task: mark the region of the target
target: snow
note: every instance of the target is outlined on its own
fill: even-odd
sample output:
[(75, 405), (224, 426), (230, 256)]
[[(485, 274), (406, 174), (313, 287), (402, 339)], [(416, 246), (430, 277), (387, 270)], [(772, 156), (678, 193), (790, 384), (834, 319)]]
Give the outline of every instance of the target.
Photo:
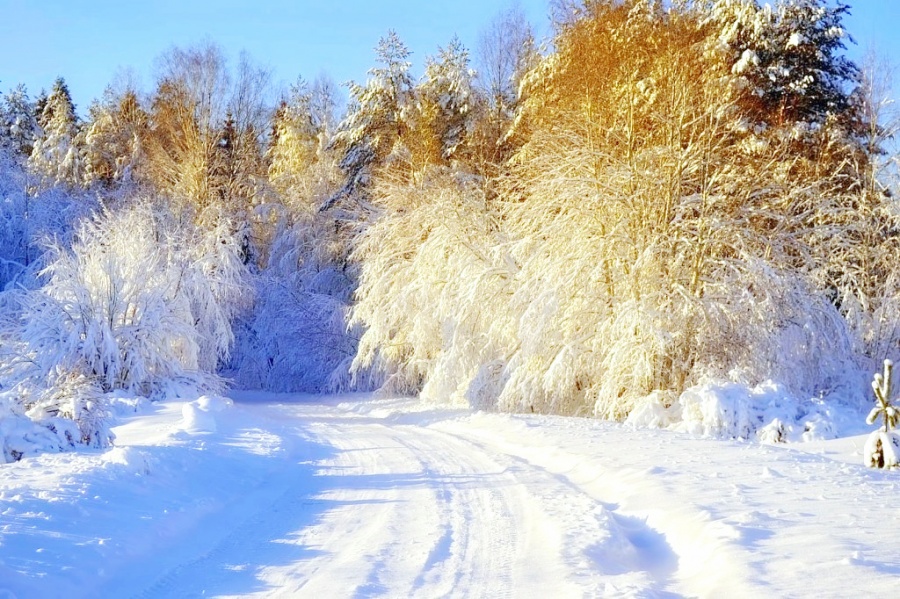
[(116, 448), (41, 455), (0, 467), (0, 597), (371, 596), (405, 597), (532, 596), (576, 597), (779, 596), (857, 596), (865, 592), (890, 596), (900, 575), (896, 472), (865, 469), (861, 461), (866, 434), (790, 445), (728, 441), (587, 419), (490, 413), (437, 407), (411, 399), (379, 399), (368, 395), (306, 396), (246, 393), (146, 405), (116, 428)]

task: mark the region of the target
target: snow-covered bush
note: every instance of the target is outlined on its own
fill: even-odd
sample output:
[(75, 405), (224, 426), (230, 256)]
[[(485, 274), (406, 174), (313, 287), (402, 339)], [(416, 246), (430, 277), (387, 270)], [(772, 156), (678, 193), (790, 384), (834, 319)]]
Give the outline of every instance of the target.
[(239, 246), (223, 221), (205, 232), (177, 223), (167, 213), (155, 211), (146, 203), (117, 212), (106, 212), (82, 223), (71, 250), (57, 245), (50, 248), (52, 255), (45, 270), (46, 285), (23, 297), (22, 334), (25, 354), (42, 376), (61, 366), (93, 378), (102, 390), (133, 389), (149, 394), (160, 390), (167, 382), (186, 377), (196, 379), (198, 386), (217, 385), (213, 373), (218, 361), (227, 355), (233, 339), (230, 324), (245, 291)]
[(0, 395), (0, 451), (0, 463), (7, 463), (19, 460), (23, 457), (46, 452), (59, 451), (59, 438), (53, 431), (38, 424), (24, 414), (21, 407), (13, 396), (4, 393)]
[(383, 182), (373, 194), (382, 209), (381, 217), (361, 235), (352, 257), (362, 266), (351, 322), (365, 327), (353, 366), (354, 373), (373, 368), (386, 376), (386, 388), (396, 392), (421, 392), (424, 398), (445, 401), (466, 402), (487, 407), (493, 405), (502, 376), (506, 348), (516, 342), (506, 334), (513, 328), (508, 319), (509, 281), (514, 265), (503, 261), (497, 238), (497, 223), (481, 188), (471, 178), (442, 169), (433, 169), (419, 183)]
[(349, 388), (349, 361), (356, 351), (357, 333), (347, 330), (346, 317), (354, 282), (352, 275), (338, 257), (340, 249), (333, 239), (335, 225), (313, 213), (296, 214), (294, 223), (285, 226), (277, 232), (271, 246), (269, 264), (255, 277), (256, 299), (254, 307), (238, 325), (238, 348), (229, 366), (237, 384), (245, 388), (259, 388), (276, 391), (322, 392), (334, 388)]
[(233, 405), (232, 400), (227, 398), (214, 395), (204, 395), (194, 401), (185, 403), (182, 408), (183, 419), (181, 426), (186, 432), (195, 433), (213, 433), (217, 431), (217, 423), (216, 414), (230, 409)]
[(793, 395), (785, 386), (768, 381), (755, 386), (728, 382), (707, 382), (688, 388), (674, 401), (670, 399), (668, 407), (652, 398), (640, 401), (637, 408), (630, 414), (626, 422), (638, 426), (659, 427), (699, 435), (750, 440), (755, 439), (768, 443), (779, 443), (831, 439), (836, 435), (835, 415), (825, 400), (817, 398), (802, 399)]
[(900, 436), (893, 430), (900, 419), (900, 411), (891, 403), (893, 362), (885, 359), (883, 373), (876, 373), (872, 385), (876, 399), (876, 405), (870, 412), (866, 420), (868, 424), (875, 424), (879, 417), (883, 418), (883, 427), (870, 434), (864, 448), (864, 462), (868, 467), (889, 468), (900, 466)]
[(49, 245), (40, 289), (6, 292), (2, 337), (3, 365), (1, 381), (5, 395), (21, 408), (20, 412), (55, 433), (62, 447), (69, 443), (103, 447), (113, 439), (109, 431), (110, 412), (103, 394), (119, 389), (147, 396), (221, 388), (221, 382), (215, 373), (218, 363), (227, 356), (233, 339), (231, 324), (247, 292), (239, 244), (225, 219), (203, 230), (180, 222), (162, 207), (138, 201), (133, 206), (116, 212), (105, 211), (80, 223), (71, 248), (58, 243)]
[(27, 409), (26, 414), (31, 420), (56, 434), (60, 448), (72, 448), (78, 445), (101, 448), (111, 445), (115, 437), (111, 429), (113, 415), (106, 397), (94, 380), (77, 371), (55, 371), (49, 376), (45, 387), (39, 387), (32, 390), (26, 388), (21, 391), (33, 391), (31, 396), (24, 392), (22, 399)]

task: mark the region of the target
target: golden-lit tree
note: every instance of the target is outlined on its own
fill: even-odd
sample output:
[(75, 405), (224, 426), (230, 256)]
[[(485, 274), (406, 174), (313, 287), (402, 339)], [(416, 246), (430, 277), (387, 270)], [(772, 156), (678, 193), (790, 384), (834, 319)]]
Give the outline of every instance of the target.
[[(855, 297), (854, 284), (841, 280), (867, 252), (865, 243), (885, 244), (884, 221), (860, 216), (862, 179), (857, 164), (867, 159), (856, 133), (857, 114), (849, 92), (855, 70), (838, 54), (840, 11), (816, 11), (817, 2), (777, 4), (770, 22), (755, 2), (658, 2), (651, 0), (590, 0), (570, 6), (553, 39), (554, 51), (523, 76), (512, 135), (520, 144), (498, 182), (500, 203), (470, 202), (464, 208), (493, 226), (462, 233), (453, 208), (442, 203), (440, 223), (409, 228), (410, 222), (429, 223), (430, 198), (468, 196), (456, 181), (431, 177), (406, 188), (385, 178), (374, 197), (386, 210), (356, 252), (363, 272), (355, 318), (370, 327), (361, 344), (360, 364), (376, 363), (427, 389), (457, 389), (455, 396), (480, 398), (506, 409), (592, 413), (620, 419), (655, 392), (670, 404), (684, 389), (710, 376), (754, 385), (771, 377), (798, 394), (826, 392), (841, 384), (859, 351), (858, 339), (847, 323), (847, 298)], [(747, 85), (765, 86), (765, 77), (752, 78), (746, 44), (770, 52), (753, 67), (806, 69), (798, 81), (782, 75), (761, 91), (766, 102), (751, 102)], [(728, 16), (727, 7), (745, 8), (765, 39), (749, 39), (723, 51), (722, 37), (743, 23), (744, 14)], [(784, 33), (792, 22), (805, 35), (822, 34), (823, 53), (807, 69), (808, 46)], [(433, 241), (449, 235), (467, 249), (458, 252)], [(484, 306), (495, 306), (493, 322), (480, 320)], [(789, 109), (791, 94), (803, 94), (803, 104)], [(871, 199), (872, 210), (885, 205), (884, 195)]]
[(408, 151), (407, 160), (413, 173), (421, 174), (428, 166), (444, 166), (468, 162), (471, 154), (471, 138), (477, 113), (478, 98), (473, 86), (474, 71), (470, 69), (468, 52), (458, 40), (454, 38), (446, 48), (439, 49), (438, 55), (427, 59), (424, 76), (415, 88), (409, 113), (410, 127), (406, 130), (402, 140)]
[(217, 46), (207, 46), (185, 49), (174, 48), (160, 58), (160, 79), (151, 99), (149, 114), (150, 126), (146, 144), (148, 160), (147, 177), (162, 192), (201, 210), (214, 204), (234, 213), (244, 210), (251, 204), (257, 188), (255, 179), (262, 179), (265, 173), (261, 152), (261, 132), (265, 130), (265, 89), (269, 76), (264, 70), (253, 67), (245, 56), (241, 56), (236, 79), (232, 80), (224, 55)]
[(135, 91), (129, 88), (120, 93), (115, 93), (110, 87), (106, 89), (103, 101), (93, 104), (89, 110), (90, 118), (86, 128), (84, 154), (85, 168), (84, 181), (88, 184), (99, 183), (109, 186), (128, 180), (136, 180), (140, 178), (140, 170), (146, 165), (143, 147), (148, 135), (148, 115), (141, 105)]

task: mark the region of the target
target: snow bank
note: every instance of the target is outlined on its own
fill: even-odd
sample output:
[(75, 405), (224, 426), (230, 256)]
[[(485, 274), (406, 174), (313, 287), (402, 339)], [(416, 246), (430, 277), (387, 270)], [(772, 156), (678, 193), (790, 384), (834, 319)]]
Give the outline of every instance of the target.
[(204, 395), (195, 401), (184, 404), (182, 408), (182, 415), (183, 419), (180, 428), (187, 432), (198, 433), (198, 432), (213, 433), (218, 430), (216, 415), (232, 407), (233, 403), (231, 399), (217, 396)]
[(728, 382), (709, 382), (689, 388), (674, 401), (671, 394), (657, 392), (647, 397), (627, 418), (626, 423), (636, 427), (663, 428), (696, 435), (721, 438), (754, 439), (768, 443), (808, 441), (834, 439), (837, 434), (840, 407), (838, 403), (814, 398), (803, 401), (795, 397), (783, 386), (771, 381), (754, 386)]

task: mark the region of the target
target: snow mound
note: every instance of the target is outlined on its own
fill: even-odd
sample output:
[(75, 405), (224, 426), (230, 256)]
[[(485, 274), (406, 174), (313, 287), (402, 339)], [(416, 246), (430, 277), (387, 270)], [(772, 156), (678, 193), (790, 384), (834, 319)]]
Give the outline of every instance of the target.
[(900, 466), (900, 437), (893, 431), (883, 431), (879, 430), (872, 433), (867, 438), (864, 448), (864, 462), (867, 466), (875, 468), (895, 468)]
[(212, 433), (217, 431), (217, 425), (216, 414), (225, 411), (233, 406), (232, 399), (211, 395), (205, 395), (192, 402), (186, 403), (182, 408), (182, 414), (183, 418), (180, 428), (188, 432), (203, 432)]
[(116, 390), (107, 394), (107, 397), (110, 409), (116, 417), (123, 417), (132, 416), (136, 414), (144, 413), (151, 402), (148, 398), (121, 390)]
[(46, 427), (40, 426), (24, 415), (9, 412), (0, 414), (0, 448), (2, 452), (0, 456), (0, 464), (12, 462), (28, 456), (32, 456), (44, 453), (56, 452), (60, 450), (57, 435)]
[(113, 471), (119, 471), (139, 475), (145, 475), (150, 473), (150, 461), (146, 452), (137, 449), (133, 447), (116, 447), (103, 453), (99, 461), (105, 469)]
[(836, 438), (835, 407), (822, 400), (813, 398), (803, 401), (793, 396), (784, 386), (771, 382), (753, 386), (727, 382), (709, 382), (686, 389), (676, 400), (671, 394), (657, 392), (644, 399), (627, 418), (626, 423), (634, 427), (663, 428), (700, 436), (749, 440), (755, 439), (764, 443), (811, 441)]

